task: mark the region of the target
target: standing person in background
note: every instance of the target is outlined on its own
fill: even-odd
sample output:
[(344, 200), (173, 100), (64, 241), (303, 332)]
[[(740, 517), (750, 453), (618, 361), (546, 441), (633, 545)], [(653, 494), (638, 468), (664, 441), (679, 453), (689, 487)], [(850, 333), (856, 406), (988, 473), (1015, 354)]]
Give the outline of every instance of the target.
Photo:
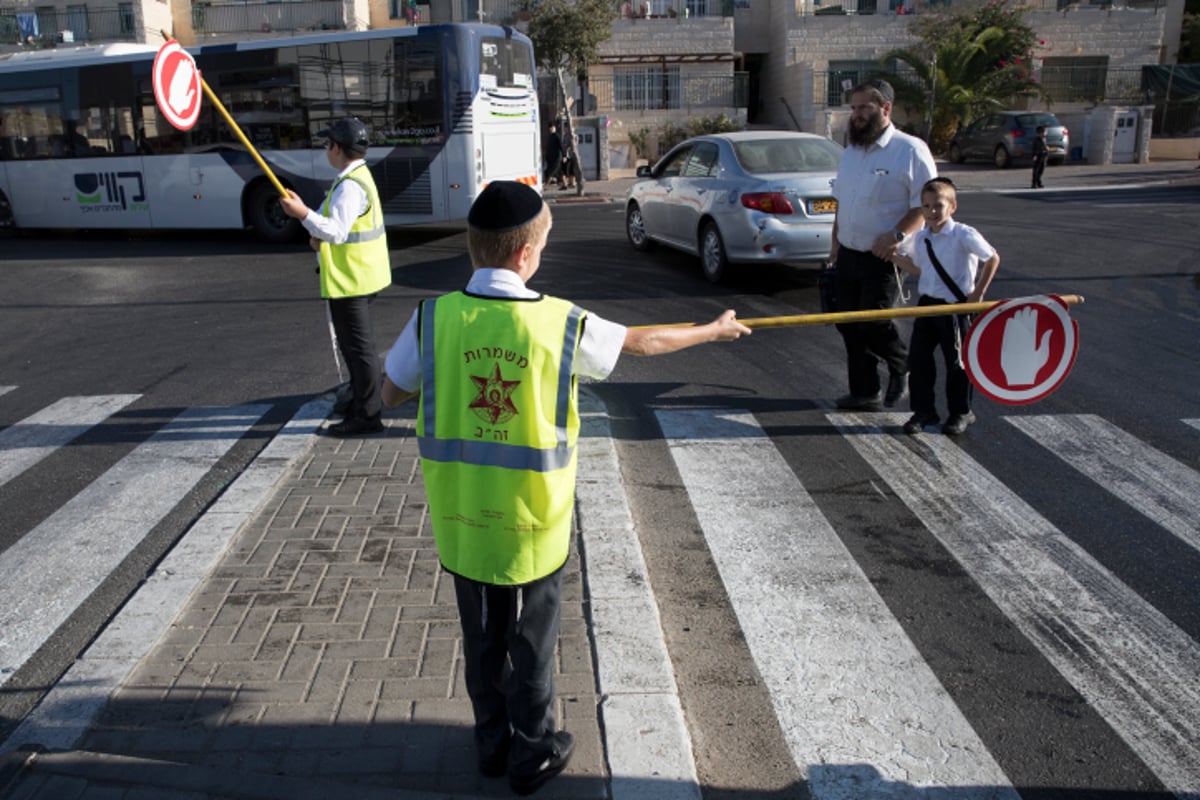
[[(890, 120), (895, 91), (887, 81), (872, 79), (854, 88), (851, 98), (851, 116), (848, 133), (850, 145), (842, 154), (833, 193), (838, 202), (829, 260), (835, 267), (835, 292), (838, 311), (887, 309), (895, 306), (900, 290), (900, 276), (890, 261), (900, 244), (922, 226), (921, 187), (937, 174), (932, 156), (925, 142), (897, 130)], [(907, 393), (907, 349), (894, 322), (887, 320), (837, 325), (847, 352), (849, 393), (837, 399), (838, 408), (856, 410), (878, 410), (882, 404), (891, 407)], [(882, 393), (878, 365), (881, 360), (886, 364), (889, 376), (886, 393)]]
[(1037, 126), (1036, 135), (1032, 144), (1032, 154), (1033, 158), (1031, 188), (1043, 188), (1042, 177), (1046, 166), (1048, 155), (1048, 149), (1045, 126)]
[(556, 124), (552, 123), (549, 127), (545, 151), (545, 163), (543, 179), (543, 186), (548, 186), (551, 182), (558, 183), (562, 182), (563, 154), (563, 143)]
[(453, 575), (462, 631), (465, 684), (473, 706), (479, 773), (489, 777), (507, 776), (512, 790), (527, 796), (565, 768), (575, 747), (570, 732), (556, 730), (554, 680), (563, 573), (570, 549), (579, 429), (577, 377), (607, 378), (622, 353), (657, 356), (708, 342), (730, 341), (750, 333), (730, 309), (705, 326), (628, 328), (593, 315), (565, 300), (540, 294), (526, 286), (538, 270), (551, 226), (551, 211), (534, 189), (514, 181), (490, 183), (474, 201), (468, 216), (468, 246), (474, 271), (465, 289), (422, 302), (387, 356), (383, 396), (389, 407), (418, 396), (417, 435), (431, 524), (441, 566)]
[(300, 220), (311, 236), (310, 245), (318, 254), (321, 294), (326, 299), (339, 349), (350, 373), (352, 398), (344, 420), (328, 429), (335, 437), (383, 432), (380, 369), (368, 308), (377, 293), (391, 284), (391, 270), (382, 207), (376, 186), (364, 159), (369, 143), (367, 127), (359, 119), (347, 117), (338, 120), (327, 130), (326, 155), (331, 166), (339, 171), (319, 213), (309, 209), (293, 190), (280, 201), (285, 214)]

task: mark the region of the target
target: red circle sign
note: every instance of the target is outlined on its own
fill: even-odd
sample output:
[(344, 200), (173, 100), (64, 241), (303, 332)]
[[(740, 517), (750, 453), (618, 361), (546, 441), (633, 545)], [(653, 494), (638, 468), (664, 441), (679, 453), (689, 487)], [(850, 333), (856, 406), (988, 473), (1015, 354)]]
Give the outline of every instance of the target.
[(157, 52), (153, 65), (152, 80), (156, 102), (160, 111), (173, 126), (181, 130), (190, 130), (197, 122), (201, 105), (201, 78), (192, 56), (175, 40), (169, 40)]
[(1067, 304), (1058, 296), (1046, 295), (1009, 300), (992, 307), (978, 318), (969, 331), (965, 345), (964, 363), (969, 377), (979, 391), (995, 401), (1010, 405), (1026, 404), (1042, 399), (1058, 388), (1071, 370), (1078, 351), (1078, 326), (1069, 316)]

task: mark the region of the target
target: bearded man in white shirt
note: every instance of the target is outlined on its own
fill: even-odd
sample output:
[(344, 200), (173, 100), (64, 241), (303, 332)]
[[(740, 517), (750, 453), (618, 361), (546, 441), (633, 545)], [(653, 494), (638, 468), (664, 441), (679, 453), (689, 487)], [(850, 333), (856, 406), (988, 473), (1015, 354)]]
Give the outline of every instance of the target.
[[(873, 79), (856, 86), (851, 95), (850, 144), (842, 155), (833, 191), (838, 204), (829, 259), (836, 266), (834, 287), (837, 311), (887, 309), (896, 305), (902, 280), (890, 261), (902, 242), (922, 227), (921, 189), (937, 172), (929, 147), (921, 140), (900, 131), (890, 122), (895, 90), (886, 80)], [(907, 394), (907, 348), (893, 320), (837, 325), (847, 351), (849, 393), (836, 401), (839, 408), (855, 410), (878, 410), (882, 405), (890, 407)], [(882, 391), (878, 366), (881, 361), (888, 367), (887, 392)]]

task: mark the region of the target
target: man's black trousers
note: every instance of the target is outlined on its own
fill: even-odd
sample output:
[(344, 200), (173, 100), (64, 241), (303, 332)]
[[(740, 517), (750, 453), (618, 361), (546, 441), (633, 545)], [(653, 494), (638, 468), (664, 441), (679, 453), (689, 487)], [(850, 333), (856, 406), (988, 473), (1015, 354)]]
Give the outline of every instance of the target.
[[(836, 325), (845, 343), (850, 394), (858, 398), (873, 398), (880, 394), (881, 386), (878, 365), (883, 360), (892, 376), (907, 373), (907, 349), (893, 320), (878, 321)], [(835, 297), (838, 311), (888, 309), (895, 305), (899, 295), (899, 287), (894, 266), (869, 252), (857, 251), (843, 246), (838, 251), (835, 275)]]

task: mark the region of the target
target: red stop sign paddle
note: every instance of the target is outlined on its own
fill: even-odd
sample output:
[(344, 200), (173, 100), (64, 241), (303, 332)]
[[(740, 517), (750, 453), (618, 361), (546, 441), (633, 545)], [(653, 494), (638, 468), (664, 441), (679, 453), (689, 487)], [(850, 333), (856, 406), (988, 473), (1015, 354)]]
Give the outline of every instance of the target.
[(1014, 405), (1032, 403), (1045, 397), (1058, 388), (1070, 372), (1078, 352), (1078, 326), (1069, 316), (1067, 303), (1055, 294), (1009, 300), (998, 304), (981, 315), (970, 329), (965, 345), (964, 364), (970, 380), (982, 394), (1000, 403)]
[(179, 130), (190, 130), (198, 120), (201, 104), (201, 76), (191, 55), (175, 40), (169, 40), (158, 50), (153, 64), (152, 79), (154, 94), (158, 108), (170, 123)]

